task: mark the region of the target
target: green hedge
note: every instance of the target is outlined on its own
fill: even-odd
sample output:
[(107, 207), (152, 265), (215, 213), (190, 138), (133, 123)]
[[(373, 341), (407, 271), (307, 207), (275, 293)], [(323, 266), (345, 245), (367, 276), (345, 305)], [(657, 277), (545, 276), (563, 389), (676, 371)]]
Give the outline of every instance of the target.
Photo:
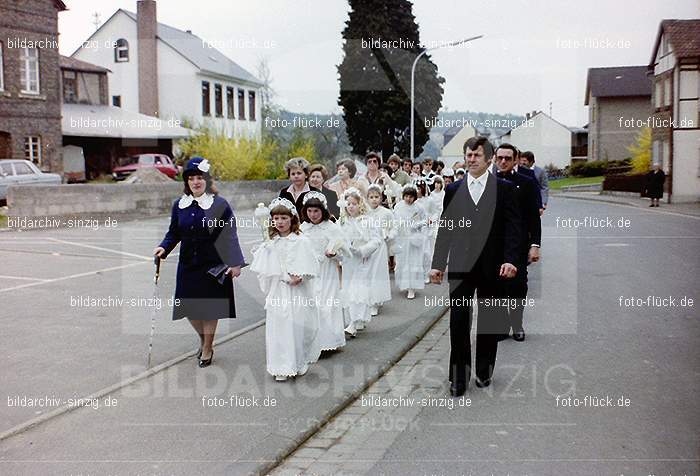
[(570, 166), (569, 172), (569, 176), (584, 177), (600, 176), (605, 174), (609, 162), (601, 160), (596, 160), (594, 161), (579, 162)]

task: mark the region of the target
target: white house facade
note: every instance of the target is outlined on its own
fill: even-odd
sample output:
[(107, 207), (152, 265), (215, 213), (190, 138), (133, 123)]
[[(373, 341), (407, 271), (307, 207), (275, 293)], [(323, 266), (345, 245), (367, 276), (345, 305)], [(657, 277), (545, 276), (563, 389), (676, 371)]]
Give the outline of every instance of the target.
[(464, 157), (463, 146), (468, 139), (477, 135), (476, 130), (470, 125), (466, 124), (462, 127), (457, 126), (447, 130), (443, 135), (445, 143), (441, 150), (441, 153), (439, 159), (443, 161), (447, 167), (451, 167), (454, 162), (464, 162)]
[(501, 137), (501, 142), (510, 143), (522, 151), (531, 151), (535, 156), (536, 162), (541, 168), (551, 164), (562, 169), (571, 164), (572, 133), (570, 129), (542, 112), (538, 112), (531, 116), (528, 114), (524, 122)]
[(195, 35), (157, 22), (155, 0), (139, 0), (137, 4), (137, 14), (119, 9), (73, 53), (73, 57), (110, 69), (109, 88), (110, 104), (130, 111), (157, 116), (164, 120), (187, 122), (190, 126), (205, 125), (234, 138), (245, 137), (259, 138), (261, 133), (260, 89), (263, 84), (243, 68)]

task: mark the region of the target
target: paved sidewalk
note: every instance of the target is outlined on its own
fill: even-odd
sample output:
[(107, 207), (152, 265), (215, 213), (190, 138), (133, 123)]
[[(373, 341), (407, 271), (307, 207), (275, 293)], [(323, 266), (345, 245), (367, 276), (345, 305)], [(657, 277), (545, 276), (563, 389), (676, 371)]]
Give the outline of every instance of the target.
[(549, 192), (554, 199), (561, 198), (578, 199), (630, 206), (638, 208), (646, 208), (653, 212), (673, 212), (685, 215), (700, 217), (700, 203), (676, 203), (670, 204), (661, 202), (660, 207), (656, 208), (649, 207), (649, 199), (645, 198), (630, 196), (608, 195), (602, 195), (598, 192)]
[(470, 393), (454, 400), (447, 392), (446, 375), (449, 353), (449, 314), (445, 314), (433, 327), (420, 342), (364, 393), (298, 449), (270, 474), (274, 476), (368, 474), (375, 464), (380, 461), (401, 434), (406, 431), (418, 432), (417, 417), (423, 407), (464, 406), (471, 402)]

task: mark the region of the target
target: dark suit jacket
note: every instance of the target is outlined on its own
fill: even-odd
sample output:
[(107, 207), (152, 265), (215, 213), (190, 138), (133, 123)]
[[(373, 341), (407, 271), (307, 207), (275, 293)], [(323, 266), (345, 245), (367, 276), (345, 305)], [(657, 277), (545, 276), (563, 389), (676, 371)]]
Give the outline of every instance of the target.
[(514, 185), (514, 198), (523, 224), (521, 244), (522, 248), (523, 256), (519, 263), (514, 263), (517, 267), (526, 266), (528, 250), (532, 244), (541, 245), (541, 222), (539, 213), (538, 196), (540, 196), (539, 185), (535, 180), (523, 174), (511, 170), (511, 173), (503, 174), (502, 178), (510, 182)]
[[(512, 184), (489, 173), (485, 189), (478, 204), (474, 204), (467, 186), (467, 180), (459, 180), (446, 187), (440, 225), (438, 231), (432, 264), (432, 269), (445, 270), (449, 262), (448, 279), (458, 279), (470, 276), (477, 279), (498, 280), (501, 265), (507, 262), (517, 266), (521, 252), (519, 245), (523, 231), (519, 214), (514, 201)], [(471, 226), (466, 226), (465, 220), (471, 220)]]

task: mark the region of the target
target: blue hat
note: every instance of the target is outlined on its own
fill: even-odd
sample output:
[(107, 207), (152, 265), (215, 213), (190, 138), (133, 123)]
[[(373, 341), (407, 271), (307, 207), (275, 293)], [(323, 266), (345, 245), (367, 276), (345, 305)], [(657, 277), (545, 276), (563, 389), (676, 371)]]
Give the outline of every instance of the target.
[(209, 174), (210, 164), (208, 160), (201, 157), (194, 157), (188, 161), (183, 172), (183, 177), (187, 177), (190, 175), (203, 175), (208, 176)]

